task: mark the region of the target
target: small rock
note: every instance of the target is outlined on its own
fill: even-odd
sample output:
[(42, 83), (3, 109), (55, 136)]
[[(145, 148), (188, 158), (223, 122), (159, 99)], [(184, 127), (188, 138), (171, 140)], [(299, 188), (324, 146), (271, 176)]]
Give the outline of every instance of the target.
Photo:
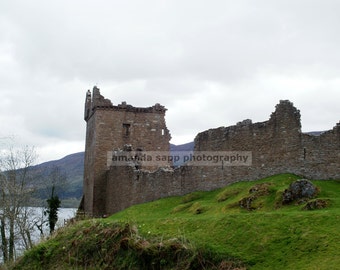
[(291, 184), (288, 189), (285, 190), (282, 195), (282, 204), (288, 204), (292, 202), (297, 200), (301, 200), (307, 198), (313, 198), (318, 192), (318, 191), (317, 187), (313, 185), (313, 183), (306, 179), (301, 179), (291, 183)]

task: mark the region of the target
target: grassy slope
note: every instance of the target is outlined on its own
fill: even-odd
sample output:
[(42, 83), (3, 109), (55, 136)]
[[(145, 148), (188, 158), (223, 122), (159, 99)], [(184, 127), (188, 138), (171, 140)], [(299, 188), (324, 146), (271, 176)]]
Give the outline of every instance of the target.
[[(138, 227), (138, 234), (147, 239), (168, 239), (173, 238), (186, 239), (197, 249), (201, 250), (213, 257), (227, 259), (238, 259), (242, 261), (251, 269), (336, 269), (340, 263), (340, 185), (339, 181), (312, 181), (321, 189), (318, 198), (330, 199), (330, 204), (326, 209), (309, 211), (301, 211), (302, 205), (280, 206), (279, 202), (283, 190), (298, 177), (286, 174), (275, 176), (252, 182), (240, 182), (224, 188), (210, 192), (197, 192), (181, 197), (172, 197), (131, 207), (106, 219), (97, 221), (97, 223), (114, 224), (118, 222), (134, 224)], [(249, 195), (249, 189), (258, 183), (268, 183), (269, 193), (258, 198), (253, 204), (257, 209), (253, 211), (242, 210), (238, 205), (239, 200)], [(61, 245), (64, 245), (64, 250), (69, 248), (64, 242), (61, 234), (43, 245), (47, 246), (43, 252), (46, 263), (43, 267), (55, 260), (60, 264), (62, 255)], [(25, 265), (37, 263), (42, 259), (37, 254), (37, 250), (30, 251), (21, 261)], [(69, 241), (75, 241), (75, 236), (68, 235)], [(51, 254), (47, 260), (45, 253)], [(19, 266), (15, 269), (25, 269)]]

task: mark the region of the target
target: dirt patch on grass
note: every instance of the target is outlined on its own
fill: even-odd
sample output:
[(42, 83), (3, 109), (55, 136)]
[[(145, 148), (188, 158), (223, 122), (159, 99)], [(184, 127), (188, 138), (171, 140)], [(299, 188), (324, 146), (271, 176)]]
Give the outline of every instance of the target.
[(309, 201), (308, 201), (304, 207), (303, 206), (302, 210), (314, 210), (326, 208), (330, 203), (330, 200), (324, 199), (317, 199)]
[(243, 198), (239, 201), (239, 205), (240, 207), (249, 211), (251, 211), (256, 209), (259, 207), (254, 207), (253, 202), (259, 198), (259, 197), (269, 195), (270, 192), (269, 187), (273, 184), (269, 183), (259, 183), (261, 184), (257, 184), (251, 187), (249, 191), (250, 196), (245, 197)]

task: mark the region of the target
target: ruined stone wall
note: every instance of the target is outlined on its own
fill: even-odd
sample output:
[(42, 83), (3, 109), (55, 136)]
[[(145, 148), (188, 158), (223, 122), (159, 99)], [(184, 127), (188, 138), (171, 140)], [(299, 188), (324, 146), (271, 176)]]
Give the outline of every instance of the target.
[(215, 166), (196, 166), (191, 163), (176, 169), (171, 169), (168, 162), (162, 162), (147, 168), (136, 166), (132, 163), (122, 166), (114, 166), (108, 163), (113, 150), (121, 149), (128, 144), (132, 149), (146, 152), (151, 151), (161, 151), (169, 153), (169, 146), (170, 135), (165, 123), (165, 108), (159, 104), (145, 108), (136, 108), (124, 102), (116, 106), (112, 105), (111, 101), (101, 96), (98, 88), (94, 87), (92, 96), (90, 90), (86, 96), (84, 118), (87, 123), (85, 155), (84, 182), (84, 209), (86, 213), (95, 216), (114, 213), (135, 204), (146, 202), (169, 196), (181, 195), (200, 190), (212, 190), (239, 181), (256, 179), (280, 173), (294, 173), (310, 179), (340, 179), (340, 122), (332, 129), (318, 136), (313, 136), (301, 133), (300, 112), (288, 101), (280, 101), (268, 121), (255, 123), (250, 120), (245, 120), (233, 126), (216, 128), (199, 133), (195, 139), (195, 154), (204, 151), (250, 151), (252, 155), (252, 162), (250, 166), (230, 166), (222, 163)]
[(299, 174), (303, 175), (311, 179), (340, 179), (340, 172), (339, 174), (340, 167), (340, 121), (333, 129), (323, 133), (319, 136), (314, 136), (306, 134), (302, 134), (302, 143), (299, 150), (301, 154), (298, 170)]
[[(215, 189), (214, 185), (209, 187), (210, 182), (204, 183), (197, 168), (189, 166), (185, 166), (174, 169), (164, 168), (160, 168), (153, 172), (140, 170), (136, 170), (134, 166), (112, 166), (108, 172), (106, 189), (108, 194), (106, 204), (107, 214), (115, 213), (133, 205), (151, 201), (166, 197), (186, 194), (196, 190), (206, 190)], [(199, 178), (194, 177), (199, 175)]]
[(116, 212), (132, 205), (158, 199), (163, 197), (186, 194), (190, 192), (201, 190), (211, 190), (222, 187), (228, 184), (244, 180), (253, 180), (281, 173), (292, 173), (312, 179), (340, 179), (340, 122), (332, 129), (318, 136), (313, 136), (301, 133), (300, 112), (288, 101), (280, 101), (275, 110), (268, 121), (257, 123), (253, 123), (248, 119), (234, 126), (212, 129), (199, 133), (195, 139), (195, 152), (204, 151), (252, 151), (252, 166), (204, 166), (200, 167), (187, 165), (173, 170), (166, 170), (160, 169), (155, 172), (137, 170), (132, 166), (111, 167), (107, 174), (106, 191), (107, 189), (106, 208), (108, 214)]
[[(252, 166), (247, 168), (235, 167), (230, 167), (228, 172), (224, 174), (225, 179), (230, 182), (255, 179), (279, 173), (292, 173), (304, 176), (311, 179), (325, 179), (340, 178), (340, 140), (339, 123), (331, 130), (324, 133), (319, 136), (313, 136), (301, 133), (300, 114), (290, 101), (280, 101), (275, 110), (268, 121), (252, 124), (250, 120), (243, 121), (234, 126), (209, 130), (198, 134), (195, 140), (195, 151), (214, 150), (246, 150), (252, 152)], [(216, 179), (220, 176), (210, 168), (206, 167), (204, 172)]]

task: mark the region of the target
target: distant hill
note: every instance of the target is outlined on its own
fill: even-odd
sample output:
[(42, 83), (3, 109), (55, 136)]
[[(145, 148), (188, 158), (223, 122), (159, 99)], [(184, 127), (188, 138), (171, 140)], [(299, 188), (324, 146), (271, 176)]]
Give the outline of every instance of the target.
[[(35, 177), (41, 179), (41, 177), (47, 176), (53, 168), (58, 167), (60, 168), (61, 172), (65, 173), (67, 179), (67, 183), (65, 188), (59, 196), (61, 197), (64, 207), (78, 207), (80, 201), (82, 196), (83, 190), (83, 182), (84, 160), (84, 152), (80, 152), (78, 153), (70, 154), (61, 159), (57, 160), (50, 161), (39, 164), (32, 167), (32, 172)], [(170, 151), (173, 153), (192, 151), (194, 146), (193, 142), (179, 145), (170, 144)], [(40, 191), (39, 199), (44, 200), (46, 199)], [(174, 165), (177, 166), (181, 165), (183, 162), (180, 161)]]
[(32, 167), (33, 170), (37, 172), (41, 172), (43, 174), (48, 174), (49, 171), (55, 167), (59, 167), (62, 171), (66, 173), (68, 178), (74, 180), (70, 182), (72, 182), (76, 179), (81, 178), (83, 177), (84, 163), (84, 152), (78, 152), (80, 153), (76, 153), (68, 155), (61, 159), (57, 160), (49, 161)]
[(304, 133), (310, 135), (315, 136), (319, 136), (326, 131), (312, 131), (310, 132), (306, 132)]
[(194, 142), (189, 142), (189, 143), (178, 145), (170, 144), (170, 150), (171, 152), (178, 151), (192, 151), (194, 148)]
[(65, 185), (58, 195), (61, 199), (63, 207), (77, 207), (79, 203), (82, 196), (83, 176), (84, 164), (84, 152), (80, 152), (78, 153), (71, 154), (61, 159), (45, 162), (31, 167), (31, 172), (33, 176), (36, 180), (37, 186), (37, 190), (36, 195), (39, 205), (39, 200), (46, 200), (46, 192), (43, 190), (47, 188), (39, 185), (45, 180), (54, 168), (57, 167), (61, 170), (59, 171), (66, 176), (66, 181)]
[(184, 155), (188, 155), (189, 154), (193, 151), (194, 147), (194, 142), (190, 142), (185, 144), (179, 145), (175, 145), (171, 144), (170, 147), (170, 151), (172, 156), (178, 156), (179, 158), (179, 160), (174, 162), (173, 166), (177, 167), (183, 165), (184, 163)]

